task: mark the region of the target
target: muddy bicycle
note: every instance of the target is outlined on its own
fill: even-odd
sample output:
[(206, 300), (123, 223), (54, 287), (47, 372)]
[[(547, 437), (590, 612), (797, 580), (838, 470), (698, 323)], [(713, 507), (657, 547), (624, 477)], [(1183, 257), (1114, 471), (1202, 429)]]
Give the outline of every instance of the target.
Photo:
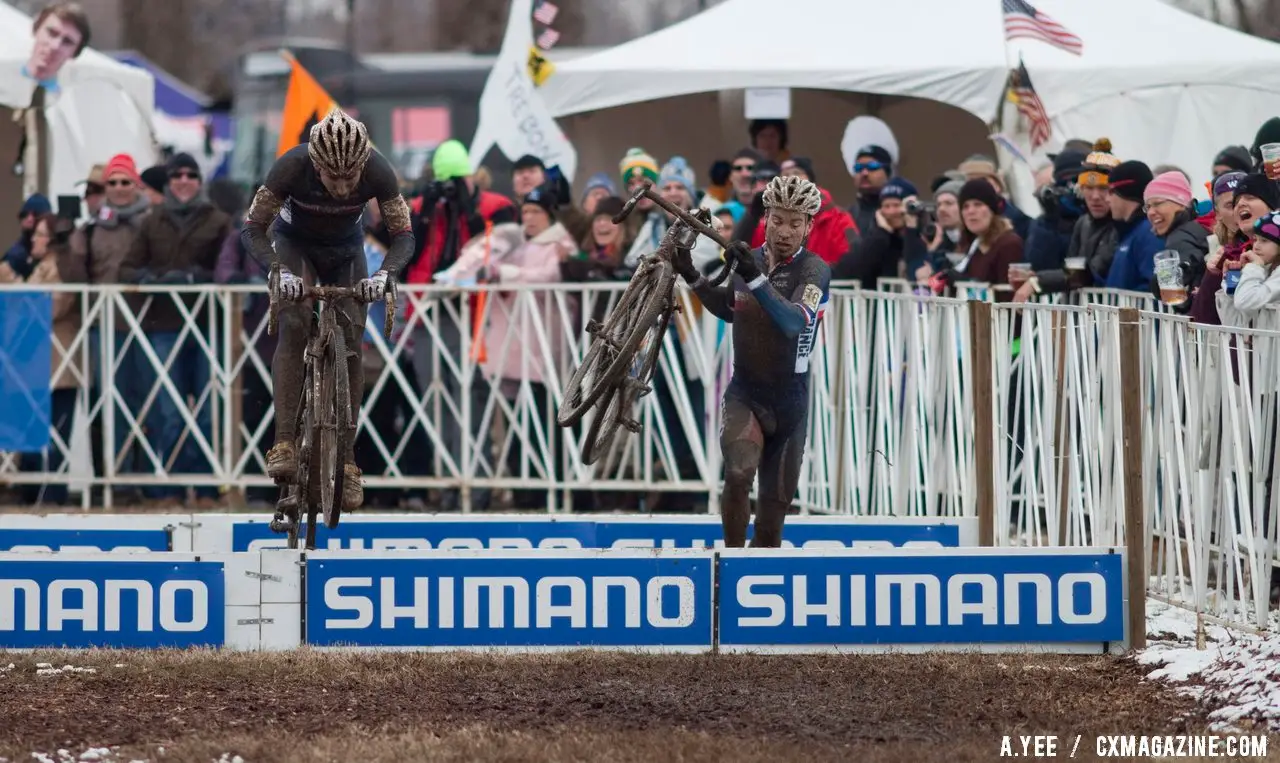
[(712, 228), (710, 211), (702, 209), (689, 213), (666, 201), (647, 184), (635, 192), (612, 221), (620, 225), (643, 197), (647, 198), (676, 218), (655, 251), (640, 258), (639, 264), (622, 296), (603, 323), (593, 320), (586, 327), (591, 339), (582, 361), (569, 377), (557, 415), (557, 423), (566, 429), (579, 423), (590, 409), (596, 409), (582, 441), (582, 463), (593, 465), (608, 449), (619, 426), (637, 434), (642, 426), (632, 415), (634, 404), (652, 390), (650, 383), (655, 372), (672, 314), (680, 310), (675, 291), (677, 275), (673, 263), (676, 247), (691, 248), (699, 235), (707, 236), (725, 250), (726, 267), (709, 284), (717, 288), (738, 269), (730, 243)]
[[(346, 345), (346, 317), (334, 305), (338, 300), (351, 299), (362, 305), (370, 304), (359, 299), (353, 287), (314, 286), (304, 289), (301, 300), (312, 300), (314, 305), (304, 357), (303, 392), (297, 416), (295, 451), (299, 460), (294, 480), (276, 480), (281, 492), (270, 527), (273, 532), (287, 534), (289, 548), (297, 548), (302, 514), (306, 514), (305, 548), (314, 550), (316, 527), (321, 516), (329, 529), (337, 528), (340, 518), (345, 477), (345, 454), (355, 433), (358, 411), (351, 410), (350, 383), (347, 359), (354, 353)], [(268, 281), (270, 300), (268, 335), (275, 335), (282, 301), (279, 292), (280, 264), (274, 263)], [(396, 288), (394, 279), (388, 279), (385, 293), (384, 337), (390, 341), (396, 307)]]

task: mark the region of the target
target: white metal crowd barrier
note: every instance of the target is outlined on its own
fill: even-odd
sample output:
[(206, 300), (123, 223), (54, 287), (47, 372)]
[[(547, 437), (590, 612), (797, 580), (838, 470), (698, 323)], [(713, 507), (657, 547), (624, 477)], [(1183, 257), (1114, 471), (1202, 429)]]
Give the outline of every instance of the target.
[[(1222, 616), (1264, 624), (1273, 613), (1269, 583), (1277, 558), (1276, 513), (1270, 483), (1276, 448), (1275, 315), (1249, 332), (1199, 326), (1167, 313), (1150, 295), (1086, 289), (1071, 304), (995, 305), (992, 323), (996, 542), (1035, 545), (1109, 545), (1122, 542), (1124, 484), (1121, 401), (1126, 384), (1142, 388), (1144, 496), (1148, 527), (1157, 541), (1151, 559), (1152, 589)], [(475, 297), (439, 288), (404, 288), (399, 329), (388, 344), (375, 329), (366, 335), (366, 399), (360, 415), (361, 448), (380, 456), (385, 468), (365, 473), (367, 488), (459, 488), (464, 512), (482, 489), (540, 490), (549, 511), (571, 510), (583, 491), (704, 493), (714, 513), (720, 477), (719, 400), (731, 372), (731, 331), (682, 291), (677, 326), (666, 338), (655, 393), (642, 401), (642, 434), (618, 436), (614, 451), (592, 468), (579, 465), (580, 429), (562, 431), (553, 423), (564, 380), (586, 346), (586, 321), (615, 302), (624, 284), (558, 284), (491, 292), (479, 317)], [(78, 425), (69, 439), (55, 434), (49, 447), (68, 456), (57, 473), (17, 472), (13, 454), (0, 458), (2, 478), (18, 483), (66, 482), (113, 488), (124, 485), (187, 485), (242, 489), (269, 484), (262, 471), (273, 410), (263, 291), (260, 287), (61, 287), (80, 292), (81, 328), (66, 350), (78, 382)], [(812, 362), (809, 446), (797, 504), (805, 513), (969, 517), (977, 512), (970, 300), (995, 301), (1000, 296), (982, 285), (965, 285), (959, 300), (914, 295), (904, 281), (873, 292), (836, 285)], [(1121, 379), (1119, 309), (1141, 309), (1141, 380)], [(180, 330), (165, 338), (148, 328), (148, 312), (166, 301), (178, 306)], [(472, 333), (499, 310), (512, 330), (504, 337)], [(100, 475), (86, 467), (86, 432), (95, 431), (103, 464)], [(478, 342), (490, 361), (511, 356), (506, 380), (487, 373)], [(176, 437), (158, 438), (156, 410), (169, 410)], [(113, 383), (95, 385), (95, 368)]]

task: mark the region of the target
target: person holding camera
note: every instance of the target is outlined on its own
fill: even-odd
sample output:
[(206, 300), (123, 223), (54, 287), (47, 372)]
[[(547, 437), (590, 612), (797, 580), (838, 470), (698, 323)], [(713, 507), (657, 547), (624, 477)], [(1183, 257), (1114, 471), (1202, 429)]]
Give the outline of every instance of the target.
[(918, 228), (911, 227), (912, 223), (919, 225), (915, 215), (908, 215), (907, 204), (918, 201), (916, 187), (904, 178), (894, 177), (880, 189), (880, 205), (874, 214), (874, 226), (869, 230), (864, 230), (862, 236), (836, 264), (833, 269), (833, 278), (837, 280), (858, 280), (866, 290), (874, 289), (879, 278), (902, 278), (907, 268), (909, 262), (917, 267), (925, 262), (927, 250)]
[(1025, 258), (1035, 271), (1063, 268), (1076, 224), (1086, 211), (1076, 193), (1076, 183), (1088, 154), (1073, 150), (1064, 150), (1055, 157), (1052, 169), (1052, 182), (1038, 189), (1036, 195), (1043, 214), (1031, 221), (1025, 248)]

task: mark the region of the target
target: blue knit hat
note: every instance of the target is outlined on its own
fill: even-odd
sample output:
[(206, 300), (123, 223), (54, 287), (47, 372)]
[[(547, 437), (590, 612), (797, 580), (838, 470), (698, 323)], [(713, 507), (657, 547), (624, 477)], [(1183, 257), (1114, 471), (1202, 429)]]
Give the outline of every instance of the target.
[(697, 196), (695, 173), (683, 157), (675, 156), (660, 170), (659, 187), (675, 182), (683, 185), (689, 194), (690, 198), (696, 200)]
[(585, 201), (586, 197), (594, 188), (602, 188), (607, 190), (610, 196), (618, 196), (618, 190), (616, 185), (607, 173), (601, 172), (597, 172), (587, 180), (583, 190), (582, 200)]
[(881, 190), (880, 195), (881, 201), (888, 199), (903, 199), (910, 196), (914, 196), (918, 195), (917, 190), (914, 185), (904, 178), (898, 177), (892, 177)]

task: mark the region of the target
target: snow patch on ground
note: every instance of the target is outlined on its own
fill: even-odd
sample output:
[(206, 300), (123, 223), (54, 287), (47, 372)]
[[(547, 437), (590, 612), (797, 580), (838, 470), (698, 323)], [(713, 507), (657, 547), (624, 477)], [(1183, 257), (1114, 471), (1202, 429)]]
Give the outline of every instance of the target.
[(1149, 599), (1147, 606), (1148, 647), (1135, 655), (1138, 663), (1153, 667), (1148, 677), (1177, 684), (1178, 690), (1215, 708), (1209, 715), (1218, 731), (1240, 731), (1250, 726), (1264, 726), (1280, 732), (1280, 633), (1257, 634), (1229, 629), (1215, 624), (1205, 624), (1203, 644), (1197, 644), (1196, 613)]
[(53, 667), (51, 663), (38, 663), (36, 672), (37, 676), (50, 676), (81, 673), (84, 674), (92, 674), (97, 672), (97, 668), (87, 667), (77, 667), (70, 665), (65, 665), (60, 668)]
[[(35, 763), (149, 763), (149, 761), (130, 758), (120, 757), (117, 747), (91, 747), (77, 754), (67, 749), (60, 749), (55, 753), (32, 752), (31, 757)], [(5, 763), (5, 759), (0, 758), (0, 763)]]

